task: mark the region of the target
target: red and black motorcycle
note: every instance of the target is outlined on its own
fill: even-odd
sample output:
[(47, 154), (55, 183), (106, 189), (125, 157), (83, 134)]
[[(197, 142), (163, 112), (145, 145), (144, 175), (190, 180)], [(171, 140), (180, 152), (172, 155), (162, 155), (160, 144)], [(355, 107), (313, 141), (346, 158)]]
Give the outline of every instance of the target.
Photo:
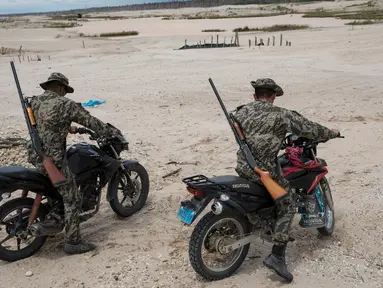
[[(209, 203), (213, 200), (211, 211), (204, 215), (195, 227), (189, 242), (189, 256), (192, 266), (197, 273), (208, 280), (218, 280), (228, 277), (237, 270), (245, 259), (251, 243), (255, 236), (270, 242), (276, 217), (276, 208), (273, 200), (264, 186), (244, 179), (237, 176), (220, 176), (211, 178), (201, 175), (197, 175), (183, 179), (187, 189), (194, 196), (189, 200), (182, 201), (178, 216), (180, 220), (188, 225), (192, 224)], [(284, 176), (289, 182), (294, 192), (297, 210), (301, 217), (299, 225), (304, 228), (315, 228), (323, 235), (331, 235), (334, 230), (335, 221), (334, 216), (334, 206), (330, 187), (325, 176), (328, 172), (325, 160), (317, 157), (317, 147), (318, 143), (306, 138), (289, 135), (285, 140), (282, 148), (286, 152), (278, 157)]]

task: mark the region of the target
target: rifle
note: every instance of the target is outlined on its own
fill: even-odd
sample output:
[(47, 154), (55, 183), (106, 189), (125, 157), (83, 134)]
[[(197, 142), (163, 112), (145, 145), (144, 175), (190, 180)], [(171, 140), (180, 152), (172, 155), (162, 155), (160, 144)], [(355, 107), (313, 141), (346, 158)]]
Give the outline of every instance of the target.
[(275, 181), (271, 178), (270, 173), (266, 171), (262, 171), (257, 165), (253, 155), (247, 143), (243, 132), (239, 124), (232, 113), (228, 113), (216, 88), (211, 78), (209, 78), (209, 81), (225, 115), (234, 134), (237, 142), (241, 149), (244, 154), (245, 158), (252, 169), (256, 173), (260, 176), (261, 181), (270, 194), (273, 199), (276, 200), (281, 197), (289, 193)]
[(15, 66), (13, 61), (10, 62), (16, 84), (22, 107), (29, 132), (33, 145), (34, 149), (43, 161), (43, 165), (54, 187), (60, 186), (66, 183), (66, 179), (60, 170), (56, 167), (51, 158), (45, 155), (43, 151), (41, 141), (37, 132), (36, 123), (32, 109), (27, 97), (23, 97)]

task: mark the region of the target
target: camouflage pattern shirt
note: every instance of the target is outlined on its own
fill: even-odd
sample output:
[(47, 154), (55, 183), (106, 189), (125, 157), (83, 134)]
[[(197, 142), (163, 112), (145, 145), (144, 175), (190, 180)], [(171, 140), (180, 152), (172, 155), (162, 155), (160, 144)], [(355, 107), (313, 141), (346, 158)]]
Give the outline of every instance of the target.
[[(259, 168), (265, 171), (269, 171), (272, 178), (279, 180), (281, 176), (280, 168), (278, 162), (277, 157), (287, 133), (292, 133), (298, 136), (305, 137), (311, 139), (327, 141), (338, 136), (335, 132), (317, 123), (311, 121), (296, 112), (276, 106), (271, 103), (264, 101), (257, 100), (246, 105), (238, 107), (235, 117), (240, 124), (247, 139), (247, 142), (253, 154)], [(237, 151), (237, 165), (236, 170), (239, 175), (254, 181), (258, 181), (259, 177), (249, 166), (241, 150)]]
[[(85, 109), (80, 105), (68, 98), (60, 96), (54, 92), (47, 90), (41, 95), (32, 97), (31, 102), (32, 109), (35, 117), (38, 133), (42, 143), (43, 150), (47, 157), (52, 157), (53, 162), (59, 167), (62, 167), (62, 163), (66, 152), (66, 139), (70, 129), (71, 123), (74, 122), (86, 127), (105, 137), (110, 137), (112, 132), (106, 124), (94, 117)], [(29, 154), (29, 161), (40, 170), (42, 169), (41, 161), (29, 142), (28, 146)]]

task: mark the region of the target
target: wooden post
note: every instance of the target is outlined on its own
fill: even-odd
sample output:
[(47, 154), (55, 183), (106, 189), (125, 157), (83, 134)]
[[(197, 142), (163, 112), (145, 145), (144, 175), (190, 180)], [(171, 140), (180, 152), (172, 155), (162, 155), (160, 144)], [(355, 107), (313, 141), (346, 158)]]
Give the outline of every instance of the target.
[(282, 42), (283, 36), (284, 35), (280, 34), (280, 46), (282, 46)]
[(224, 45), (223, 45), (225, 48), (226, 44), (226, 37), (224, 37)]
[(48, 56), (49, 60), (51, 60), (50, 56)]
[(213, 36), (211, 36), (211, 47), (213, 47)]
[(21, 59), (19, 54), (18, 57), (19, 61), (21, 64)]
[(270, 37), (268, 37), (267, 46), (271, 45), (270, 44)]
[(233, 42), (233, 37), (231, 37), (230, 47), (231, 46), (232, 48)]
[(19, 51), (19, 57), (21, 55), (22, 47), (23, 46), (20, 46)]
[(289, 46), (291, 46), (291, 40), (289, 43)]
[(286, 39), (286, 46), (288, 46), (288, 41)]
[(257, 46), (257, 37), (255, 37), (254, 45)]
[(184, 48), (187, 49), (187, 39), (185, 39), (185, 43)]
[(206, 46), (206, 40), (204, 38), (204, 49)]
[(219, 35), (217, 33), (217, 47), (219, 47)]
[(249, 39), (249, 47), (251, 47), (251, 39)]
[(275, 36), (271, 36), (273, 37), (273, 46), (275, 46)]
[(28, 60), (29, 63), (30, 61), (30, 60), (29, 56), (27, 56)]
[(85, 43), (83, 39), (82, 43), (83, 41), (83, 47), (85, 50)]
[(239, 35), (237, 31), (235, 35), (236, 39), (236, 45), (239, 46), (240, 45), (239, 42)]
[(3, 46), (1, 49), (1, 54), (4, 55), (5, 54), (5, 50)]

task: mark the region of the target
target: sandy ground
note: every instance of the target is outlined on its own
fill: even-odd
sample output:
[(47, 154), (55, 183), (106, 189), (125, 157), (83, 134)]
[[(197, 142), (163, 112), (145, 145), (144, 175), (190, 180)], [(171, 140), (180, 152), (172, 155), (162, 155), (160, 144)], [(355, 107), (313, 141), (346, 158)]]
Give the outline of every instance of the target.
[[(272, 77), (283, 86), (286, 95), (277, 100), (276, 104), (295, 110), (320, 123), (340, 129), (347, 138), (330, 141), (319, 148), (319, 155), (327, 160), (336, 210), (336, 229), (332, 238), (318, 239), (316, 230), (304, 230), (295, 223), (293, 233), (296, 240), (288, 249), (287, 262), (296, 278), (290, 287), (383, 287), (383, 264), (382, 251), (383, 219), (381, 213), (383, 202), (381, 183), (383, 176), (382, 156), (383, 132), (382, 63), (383, 25), (352, 27), (343, 25), (343, 21), (330, 19), (300, 19), (297, 15), (268, 18), (180, 21), (164, 21), (156, 18), (88, 23), (65, 31), (53, 29), (0, 29), (0, 46), (18, 48), (21, 44), (27, 51), (25, 55), (42, 55), (42, 61), (16, 63), (23, 90), (28, 95), (41, 93), (38, 83), (46, 79), (51, 72), (60, 71), (69, 77), (76, 93), (70, 98), (83, 102), (92, 99), (107, 100), (106, 104), (90, 110), (92, 114), (119, 127), (131, 142), (132, 151), (125, 156), (138, 159), (149, 171), (151, 187), (148, 203), (141, 212), (124, 221), (118, 219), (104, 201), (98, 215), (82, 225), (84, 238), (99, 245), (97, 252), (68, 257), (57, 247), (64, 239), (61, 234), (49, 240), (40, 252), (31, 258), (11, 264), (0, 262), (1, 287), (192, 287), (281, 287), (279, 279), (262, 266), (262, 261), (272, 245), (255, 242), (251, 247), (248, 259), (231, 278), (211, 283), (201, 280), (190, 266), (187, 253), (189, 237), (194, 227), (184, 227), (176, 217), (180, 201), (189, 196), (180, 179), (198, 173), (209, 175), (234, 174), (236, 143), (208, 82), (209, 77), (213, 78), (228, 108), (252, 101), (250, 81), (260, 77)], [(211, 38), (200, 30), (212, 28), (230, 29), (240, 26), (272, 25), (276, 23), (312, 24), (313, 30), (284, 32), (284, 37), (293, 43), (291, 47), (248, 47), (248, 39), (274, 37), (278, 39), (279, 33), (240, 34), (241, 47), (235, 48), (179, 51), (187, 34), (189, 43)], [(25, 134), (26, 130), (9, 64), (12, 57), (0, 56), (1, 133), (18, 130)], [(82, 39), (74, 35), (79, 32), (119, 31), (128, 27), (142, 32), (138, 37), (114, 39), (85, 39), (86, 49), (82, 47)], [(170, 161), (198, 161), (199, 165), (184, 165), (179, 175), (163, 180), (162, 176), (178, 167), (165, 164)], [(342, 2), (314, 4), (320, 7), (346, 5)], [(24, 275), (29, 270), (35, 274), (29, 278)]]

